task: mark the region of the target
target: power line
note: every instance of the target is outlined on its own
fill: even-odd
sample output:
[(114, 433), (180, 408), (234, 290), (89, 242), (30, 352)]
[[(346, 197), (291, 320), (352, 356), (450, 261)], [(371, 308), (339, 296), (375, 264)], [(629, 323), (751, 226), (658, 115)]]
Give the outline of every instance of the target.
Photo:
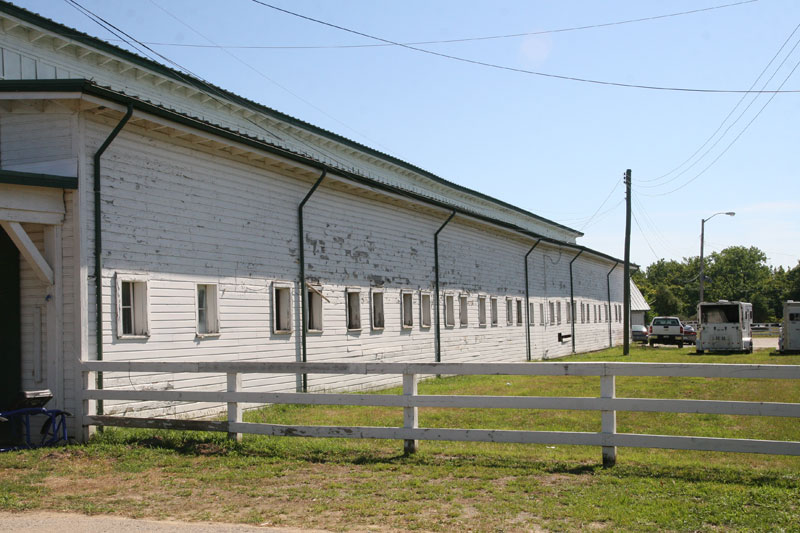
[(437, 40), (406, 42), (398, 44), (388, 43), (357, 44), (347, 45), (301, 45), (297, 46), (281, 45), (221, 45), (215, 44), (209, 45), (185, 43), (144, 42), (149, 45), (200, 48), (256, 49), (295, 50), (366, 48), (400, 46), (398, 45), (412, 46), (469, 42), (505, 39), (550, 34), (570, 32), (643, 22), (698, 13), (732, 7), (753, 3), (760, 0), (747, 0), (738, 2), (686, 11), (619, 21), (572, 27), (521, 33)]
[(485, 62), (433, 51), (393, 41), (351, 29), (294, 12), (269, 4), (260, 0), (250, 0), (255, 3), (282, 13), (346, 32), (418, 52), (470, 64), (501, 70), (550, 78), (598, 85), (651, 90), (697, 93), (734, 94), (749, 93), (800, 93), (800, 89), (796, 90), (776, 91), (761, 91), (671, 87), (634, 84), (590, 79), (535, 71)]
[(653, 254), (656, 260), (661, 259), (655, 251), (647, 238), (645, 233), (642, 229), (636, 216), (635, 213), (631, 212), (632, 217), (638, 228), (645, 242), (650, 250)]
[[(695, 152), (678, 166), (666, 173), (656, 178), (641, 180), (646, 183), (657, 181), (672, 174), (694, 158), (719, 132), (728, 120), (750, 94), (744, 94), (733, 107), (717, 128)], [(699, 157), (694, 163), (672, 178), (662, 183), (649, 185), (639, 185), (640, 188), (650, 188), (662, 186), (673, 181), (685, 173), (694, 166), (718, 144), (727, 133), (741, 118), (757, 99), (759, 95), (756, 95), (738, 117), (728, 127), (725, 131), (710, 148)], [(783, 50), (800, 27), (799, 23), (786, 39), (781, 46), (751, 85), (750, 89), (752, 90)], [(800, 42), (798, 41), (769, 78), (762, 87), (766, 87), (769, 82), (774, 78), (795, 50)]]
[(614, 185), (608, 195), (600, 205), (595, 211), (588, 219), (579, 229), (581, 231), (590, 223), (602, 208), (606, 204), (618, 187), (621, 181), (615, 180)]

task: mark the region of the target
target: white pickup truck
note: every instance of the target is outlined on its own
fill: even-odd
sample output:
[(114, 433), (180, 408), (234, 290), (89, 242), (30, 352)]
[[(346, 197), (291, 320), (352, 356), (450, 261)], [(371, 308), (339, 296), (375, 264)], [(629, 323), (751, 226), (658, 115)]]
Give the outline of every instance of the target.
[(683, 348), (684, 334), (684, 329), (678, 317), (655, 317), (651, 323), (649, 330), (648, 340), (651, 347), (657, 344), (676, 344), (679, 348)]

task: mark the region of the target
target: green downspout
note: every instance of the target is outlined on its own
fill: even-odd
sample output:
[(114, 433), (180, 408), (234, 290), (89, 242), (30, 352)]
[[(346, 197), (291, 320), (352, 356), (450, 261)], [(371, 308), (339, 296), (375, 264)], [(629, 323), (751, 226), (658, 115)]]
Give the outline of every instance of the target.
[[(101, 201), (101, 157), (131, 117), (133, 112), (132, 104), (128, 104), (126, 113), (114, 129), (109, 135), (94, 155), (94, 248), (95, 262), (96, 320), (96, 360), (103, 361), (103, 319), (102, 310), (103, 306), (102, 289), (102, 224)], [(103, 372), (96, 372), (96, 389), (103, 389)], [(103, 415), (103, 400), (96, 400), (96, 410), (98, 415)]]
[[(301, 362), (307, 362), (307, 319), (306, 315), (307, 303), (307, 293), (305, 285), (305, 265), (304, 242), (304, 206), (316, 190), (321, 184), (327, 173), (327, 169), (323, 168), (322, 173), (301, 202), (298, 207), (298, 239), (300, 271), (300, 280), (299, 287), (301, 299), (301, 307), (300, 311), (301, 315)], [(307, 392), (308, 388), (308, 381), (307, 374), (302, 374), (301, 392)]]
[(576, 259), (582, 254), (584, 250), (582, 248), (575, 257), (571, 260), (569, 264), (570, 286), (570, 303), (571, 309), (570, 311), (572, 316), (571, 329), (572, 353), (576, 353), (575, 342), (575, 327), (576, 317), (574, 301), (573, 272), (573, 264)]
[(441, 362), (440, 326), (440, 291), (439, 268), (439, 259), (438, 238), (439, 234), (448, 224), (452, 220), (457, 213), (454, 209), (447, 219), (434, 234), (435, 286), (435, 317), (436, 321), (435, 330), (435, 362)]
[(531, 349), (530, 326), (531, 328), (530, 317), (530, 306), (529, 285), (528, 262), (528, 257), (539, 244), (542, 239), (538, 239), (534, 245), (529, 250), (526, 254), (524, 260), (525, 290), (526, 300), (525, 304), (526, 306), (525, 314), (526, 312), (526, 347), (527, 361), (532, 361)]
[(610, 282), (610, 275), (619, 264), (618, 260), (612, 268), (607, 274), (608, 308), (607, 317), (609, 332), (609, 347), (613, 347), (612, 328), (610, 316), (611, 308)]

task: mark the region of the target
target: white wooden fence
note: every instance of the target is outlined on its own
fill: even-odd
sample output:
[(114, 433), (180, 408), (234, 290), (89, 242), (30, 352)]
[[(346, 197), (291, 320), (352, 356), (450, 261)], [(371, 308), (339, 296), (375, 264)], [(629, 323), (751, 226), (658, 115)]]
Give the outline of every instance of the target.
[[(353, 438), (403, 439), (406, 453), (416, 452), (419, 440), (432, 440), (584, 445), (602, 446), (604, 466), (614, 465), (617, 446), (793, 455), (800, 455), (800, 442), (706, 437), (616, 433), (616, 411), (762, 416), (800, 418), (800, 403), (784, 403), (678, 399), (616, 398), (615, 376), (800, 379), (800, 365), (690, 364), (668, 363), (557, 363), (293, 363), (271, 362), (124, 362), (88, 361), (82, 363), (83, 372), (222, 373), (227, 374), (227, 391), (92, 389), (84, 391), (84, 425), (222, 431), (239, 440), (243, 433), (282, 436)], [(539, 409), (600, 411), (602, 428), (600, 433), (514, 430), (419, 428), (417, 412), (419, 407)], [(418, 375), (453, 375), (600, 376), (600, 397), (566, 397), (423, 395), (417, 393)], [(299, 426), (243, 422), (240, 403), (390, 406), (404, 408), (404, 427)], [(402, 395), (252, 392), (242, 391), (242, 374), (396, 374), (404, 376)], [(216, 421), (88, 415), (88, 400), (131, 400), (177, 402), (210, 402), (227, 403), (227, 421)]]

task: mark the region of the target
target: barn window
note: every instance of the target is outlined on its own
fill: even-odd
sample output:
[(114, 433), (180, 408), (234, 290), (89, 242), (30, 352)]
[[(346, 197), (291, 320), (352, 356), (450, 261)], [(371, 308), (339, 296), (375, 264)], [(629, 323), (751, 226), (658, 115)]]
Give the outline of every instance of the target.
[(557, 324), (561, 324), (562, 319), (561, 312), (561, 302), (559, 301), (560, 302), (556, 302), (556, 310)]
[(287, 283), (273, 283), (273, 291), (272, 295), (273, 303), (273, 332), (276, 334), (290, 334), (292, 331), (292, 291), (291, 284)]
[(478, 295), (478, 323), (480, 327), (485, 327), (487, 323), (486, 306), (486, 295)]
[(565, 302), (566, 312), (566, 324), (570, 324), (572, 320), (572, 308), (571, 304), (569, 301)]
[(401, 291), (401, 304), (402, 326), (404, 328), (409, 328), (413, 327), (413, 293), (410, 291)]
[(350, 331), (360, 331), (361, 327), (360, 302), (360, 291), (356, 288), (350, 288), (346, 290), (346, 317), (347, 329)]
[(420, 292), (420, 323), (421, 327), (425, 328), (429, 328), (431, 325), (431, 297), (430, 293), (426, 292)]
[(461, 327), (468, 327), (468, 299), (467, 295), (462, 294), (459, 298), (459, 321)]
[(498, 302), (496, 297), (492, 297), (490, 301), (491, 321), (491, 326), (498, 326)]
[(123, 276), (117, 275), (116, 279), (117, 301), (117, 338), (143, 338), (149, 336), (148, 311), (148, 288), (146, 278), (138, 276)]
[(546, 321), (545, 317), (544, 304), (540, 302), (539, 307), (539, 317), (540, 317), (539, 321), (540, 325), (544, 326)]
[(516, 324), (520, 327), (523, 323), (522, 302), (519, 298), (516, 301)]
[(217, 299), (217, 284), (198, 284), (196, 288), (196, 302), (197, 306), (196, 313), (196, 332), (198, 336), (219, 335), (219, 321)]
[(455, 321), (454, 298), (453, 294), (447, 294), (444, 301), (445, 313), (444, 311), (445, 318), (444, 322), (446, 327), (454, 327)]
[(584, 302), (581, 302), (580, 305), (580, 321), (582, 324), (585, 323), (585, 306)]
[(533, 326), (535, 318), (534, 313), (534, 304), (531, 302), (529, 302), (528, 307), (528, 322), (529, 326)]
[(507, 297), (506, 302), (506, 321), (507, 325), (512, 325), (513, 323), (513, 300)]
[(556, 318), (554, 308), (554, 302), (550, 301), (548, 304), (549, 318), (549, 324), (551, 325), (555, 325), (555, 320)]
[(371, 293), (372, 313), (372, 317), (371, 326), (372, 330), (383, 330), (385, 325), (384, 310), (384, 291), (381, 289), (372, 289)]
[(307, 317), (307, 331), (314, 332), (321, 332), (323, 329), (323, 321), (322, 306), (323, 298), (321, 290), (315, 287), (307, 286)]

